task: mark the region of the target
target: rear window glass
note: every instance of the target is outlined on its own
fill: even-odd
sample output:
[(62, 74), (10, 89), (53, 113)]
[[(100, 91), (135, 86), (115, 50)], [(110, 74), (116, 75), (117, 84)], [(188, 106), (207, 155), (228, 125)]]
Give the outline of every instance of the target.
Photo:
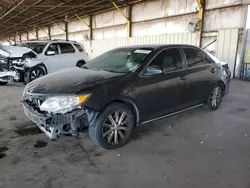
[(188, 65), (188, 67), (194, 67), (207, 64), (208, 62), (207, 63), (205, 55), (201, 53), (201, 52), (196, 49), (190, 48), (185, 48), (183, 49), (186, 56), (187, 61)]
[(60, 48), (61, 50), (61, 54), (71, 53), (75, 53), (75, 50), (71, 44), (67, 43), (59, 43)]
[(78, 52), (83, 52), (84, 51), (82, 47), (78, 44), (74, 44), (74, 46), (80, 51)]

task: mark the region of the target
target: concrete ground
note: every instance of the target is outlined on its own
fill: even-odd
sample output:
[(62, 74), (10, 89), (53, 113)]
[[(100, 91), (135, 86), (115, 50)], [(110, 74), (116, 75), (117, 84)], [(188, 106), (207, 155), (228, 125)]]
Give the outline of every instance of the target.
[(42, 134), (35, 129), (26, 129), (34, 124), (27, 120), (23, 113), (20, 102), (23, 86), (18, 84), (12, 84), (0, 87), (0, 187), (7, 188), (21, 187), (30, 188), (70, 188), (120, 188), (137, 187), (150, 188), (154, 187), (189, 188), (250, 188), (250, 83), (236, 80), (232, 80), (231, 91), (224, 99), (218, 111), (211, 111), (204, 107), (200, 108), (137, 128), (131, 141), (123, 147), (116, 150), (106, 151), (95, 147), (84, 133), (79, 139), (63, 136), (57, 141), (51, 142)]

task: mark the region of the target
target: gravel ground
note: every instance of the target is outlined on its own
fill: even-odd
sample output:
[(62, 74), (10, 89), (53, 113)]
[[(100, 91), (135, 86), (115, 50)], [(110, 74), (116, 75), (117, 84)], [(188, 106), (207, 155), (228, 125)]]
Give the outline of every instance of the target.
[(250, 91), (250, 83), (236, 80), (232, 80), (230, 93), (225, 97), (221, 106), (217, 111), (211, 111), (204, 107), (195, 109), (191, 111), (146, 125), (137, 128), (131, 141), (124, 147), (110, 151), (99, 149), (92, 144), (86, 134), (81, 134), (79, 139), (63, 136), (57, 141), (51, 142), (36, 129), (30, 128), (33, 124), (27, 120), (23, 113), (20, 101), (23, 86), (18, 84), (12, 84), (5, 86), (1, 86), (0, 97), (0, 187), (7, 188), (21, 187), (30, 188), (36, 187), (41, 188), (85, 188), (89, 187), (94, 188), (120, 188), (137, 187), (150, 188), (154, 187), (189, 188), (250, 188)]

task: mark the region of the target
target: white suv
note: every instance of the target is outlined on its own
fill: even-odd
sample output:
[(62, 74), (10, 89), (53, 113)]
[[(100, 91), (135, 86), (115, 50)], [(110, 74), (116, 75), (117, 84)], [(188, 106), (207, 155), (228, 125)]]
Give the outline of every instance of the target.
[[(80, 44), (74, 41), (58, 40), (48, 41), (29, 41), (21, 44), (17, 46), (0, 46), (0, 53), (1, 49), (9, 54), (6, 61), (6, 66), (0, 66), (0, 80), (1, 84), (6, 84), (10, 80), (24, 81), (25, 84), (33, 80), (46, 74), (52, 73), (63, 69), (77, 66), (80, 67), (84, 65), (88, 60), (88, 55), (83, 45)], [(23, 52), (20, 54), (21, 50)]]

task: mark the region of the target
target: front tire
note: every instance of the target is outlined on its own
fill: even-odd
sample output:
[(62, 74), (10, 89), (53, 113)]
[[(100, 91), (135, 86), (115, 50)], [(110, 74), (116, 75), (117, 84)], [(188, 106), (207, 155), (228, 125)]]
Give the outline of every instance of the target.
[(105, 149), (113, 149), (118, 148), (125, 144), (130, 138), (135, 122), (135, 117), (131, 109), (125, 105), (120, 103), (112, 103), (112, 104), (105, 108), (97, 118), (95, 122), (91, 125), (89, 127), (89, 135), (91, 139), (96, 145)]
[(207, 103), (210, 109), (211, 108), (212, 110), (216, 110), (219, 107), (222, 100), (223, 92), (222, 86), (219, 84), (215, 84), (213, 87), (213, 88), (210, 94), (209, 95), (208, 100), (207, 98)]
[(4, 85), (8, 84), (8, 82), (4, 82), (0, 81), (0, 85)]
[(79, 61), (76, 66), (80, 68), (81, 68), (87, 63), (84, 61)]
[(36, 66), (38, 67), (29, 68), (24, 74), (24, 83), (25, 85), (32, 81), (45, 75), (46, 75), (46, 73), (43, 67), (41, 66)]

